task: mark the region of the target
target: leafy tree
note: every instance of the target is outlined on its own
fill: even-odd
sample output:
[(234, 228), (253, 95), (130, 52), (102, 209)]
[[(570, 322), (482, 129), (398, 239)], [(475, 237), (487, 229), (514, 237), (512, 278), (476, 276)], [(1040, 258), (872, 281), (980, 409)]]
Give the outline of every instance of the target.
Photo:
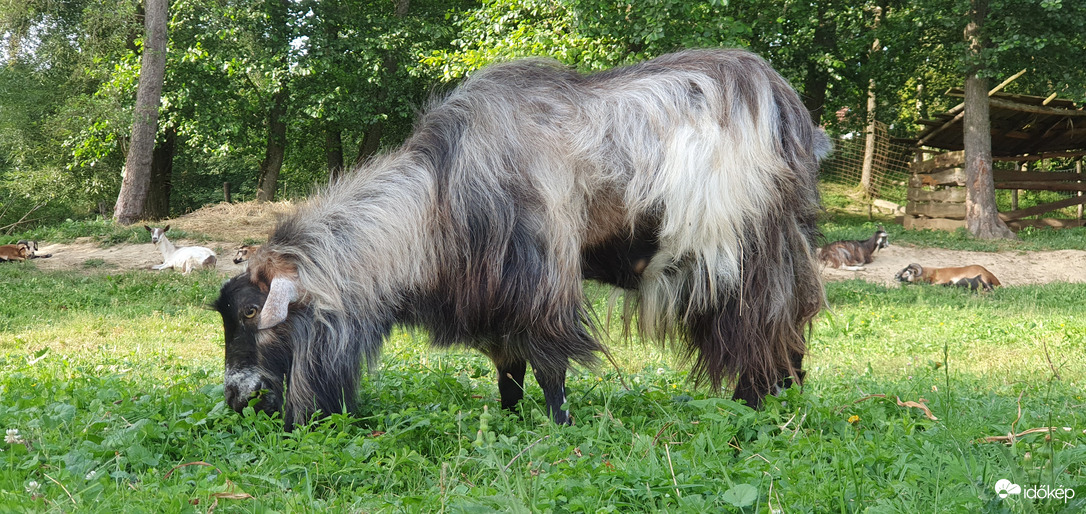
[[(122, 139), (100, 140), (96, 145), (83, 146), (79, 141), (81, 132), (97, 130), (115, 121), (130, 125), (132, 118), (116, 105), (97, 97), (94, 92), (108, 76), (108, 67), (103, 65), (131, 52), (141, 31), (134, 4), (80, 1), (60, 2), (31, 0), (23, 2), (0, 3), (0, 52), (5, 65), (0, 68), (0, 224), (76, 215), (100, 205), (108, 209), (115, 199), (123, 156)], [(36, 208), (32, 216), (23, 216)]]

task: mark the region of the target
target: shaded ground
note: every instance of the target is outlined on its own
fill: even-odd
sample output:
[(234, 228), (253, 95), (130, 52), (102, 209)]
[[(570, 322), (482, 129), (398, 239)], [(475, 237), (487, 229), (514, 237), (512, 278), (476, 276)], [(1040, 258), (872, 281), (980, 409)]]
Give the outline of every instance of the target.
[[(1086, 283), (1086, 251), (1076, 250), (989, 253), (895, 245), (891, 246), (878, 252), (874, 262), (859, 272), (824, 268), (823, 275), (826, 280), (845, 280), (855, 278), (886, 285), (895, 285), (894, 275), (909, 264), (915, 262), (927, 267), (943, 267), (979, 264), (990, 270), (1006, 285), (1036, 284), (1057, 281)], [(194, 234), (205, 234), (213, 240), (197, 242), (183, 239), (172, 241), (179, 246), (198, 244), (211, 248), (218, 255), (218, 269), (229, 274), (240, 272), (241, 267), (232, 263), (235, 250), (240, 244), (263, 241), (279, 216), (290, 212), (294, 206), (288, 202), (264, 203), (215, 204), (192, 213), (160, 223)], [(145, 269), (162, 262), (161, 256), (149, 240), (144, 244), (122, 244), (104, 248), (89, 239), (67, 244), (43, 244), (39, 253), (53, 253), (53, 258), (36, 260), (38, 268), (45, 270)]]

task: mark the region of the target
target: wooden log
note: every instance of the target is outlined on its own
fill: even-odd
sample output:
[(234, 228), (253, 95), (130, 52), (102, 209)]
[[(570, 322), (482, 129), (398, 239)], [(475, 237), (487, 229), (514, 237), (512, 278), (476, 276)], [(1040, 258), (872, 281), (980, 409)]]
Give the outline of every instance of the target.
[(937, 155), (920, 163), (919, 166), (915, 167), (914, 172), (919, 173), (930, 173), (943, 170), (950, 168), (958, 168), (964, 165), (964, 151), (954, 151)]
[(1003, 170), (993, 170), (993, 177), (995, 181), (1051, 181), (1055, 182), (1066, 181), (1077, 181), (1083, 178), (1081, 175), (1071, 172), (1035, 172)]
[(933, 202), (956, 203), (964, 203), (966, 199), (966, 190), (959, 187), (947, 188), (934, 191), (926, 191), (919, 189), (909, 188), (907, 194), (907, 200), (915, 202)]
[(993, 156), (993, 161), (1006, 162), (1025, 162), (1049, 159), (1064, 158), (1070, 158), (1086, 156), (1086, 151), (1060, 151), (1056, 152), (1047, 152), (1025, 156)]
[(994, 98), (989, 98), (990, 107), (995, 107), (1022, 112), (1050, 115), (1072, 117), (1086, 117), (1086, 110), (1078, 109), (1069, 109), (1056, 107), (1033, 105), (1026, 104)]
[(1035, 181), (1007, 181), (1003, 182), (995, 182), (995, 189), (1014, 189), (1031, 190), (1054, 191), (1086, 191), (1086, 183), (1039, 182)]
[(1044, 218), (1042, 219), (1020, 220), (1005, 222), (1010, 228), (1017, 231), (1027, 227), (1042, 228), (1072, 228), (1086, 226), (1086, 221), (1079, 220)]
[(872, 202), (872, 207), (881, 211), (886, 211), (891, 214), (904, 214), (904, 207), (896, 203), (880, 199), (874, 199)]
[(1039, 215), (1059, 209), (1072, 206), (1081, 205), (1086, 202), (1086, 196), (1077, 196), (1071, 198), (1039, 205), (1033, 207), (1005, 212), (999, 214), (1001, 219), (1008, 221), (1014, 220), (1030, 216)]
[(913, 174), (919, 178), (921, 185), (927, 186), (948, 185), (956, 185), (963, 186), (965, 183), (965, 171), (961, 168), (953, 168), (948, 170), (931, 173)]
[(960, 228), (966, 228), (966, 222), (963, 220), (955, 220), (936, 218), (922, 218), (910, 216), (905, 216), (902, 222), (905, 229), (918, 230), (929, 229), (936, 230), (955, 231)]
[(964, 203), (932, 203), (908, 202), (906, 208), (906, 214), (916, 216), (924, 216), (934, 218), (964, 219), (966, 214), (966, 207)]

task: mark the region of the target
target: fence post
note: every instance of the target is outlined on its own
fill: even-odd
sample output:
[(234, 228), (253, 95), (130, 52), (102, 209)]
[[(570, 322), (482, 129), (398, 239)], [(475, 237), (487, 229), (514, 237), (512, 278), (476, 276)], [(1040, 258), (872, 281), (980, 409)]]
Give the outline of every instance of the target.
[[(1082, 155), (1076, 159), (1076, 173), (1081, 176), (1083, 172)], [(1080, 203), (1077, 207), (1077, 219), (1082, 221), (1084, 212), (1084, 206)], [(1083, 196), (1083, 191), (1077, 191), (1077, 196)], [(1083, 180), (1079, 179), (1078, 183), (1081, 184)]]
[[(1019, 190), (1015, 189), (1011, 191), (1011, 210), (1018, 210), (1019, 198)], [(1020, 161), (1015, 161), (1015, 172), (1021, 172), (1024, 168), (1024, 164)]]

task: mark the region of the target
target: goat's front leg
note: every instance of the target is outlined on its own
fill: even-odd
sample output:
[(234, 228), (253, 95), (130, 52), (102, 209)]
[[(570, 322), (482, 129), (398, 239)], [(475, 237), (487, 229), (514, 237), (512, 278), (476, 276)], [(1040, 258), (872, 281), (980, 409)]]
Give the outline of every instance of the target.
[(164, 262), (163, 264), (153, 265), (150, 269), (156, 270), (160, 270), (165, 269), (169, 267)]
[(523, 397), (523, 382), (526, 369), (526, 361), (522, 359), (511, 356), (503, 346), (487, 352), (495, 366), (498, 374), (497, 382), (502, 409), (517, 411), (516, 406)]

